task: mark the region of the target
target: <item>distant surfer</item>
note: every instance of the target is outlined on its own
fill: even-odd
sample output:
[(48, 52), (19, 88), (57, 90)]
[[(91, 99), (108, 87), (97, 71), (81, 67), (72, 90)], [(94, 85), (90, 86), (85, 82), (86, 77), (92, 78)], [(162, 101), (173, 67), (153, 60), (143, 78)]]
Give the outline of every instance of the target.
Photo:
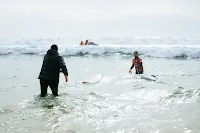
[(89, 41), (87, 39), (85, 42), (85, 45), (88, 45), (89, 43)]
[(85, 45), (83, 41), (81, 41), (80, 46), (81, 46)]
[(41, 93), (40, 97), (41, 96), (42, 97), (46, 96), (47, 92), (48, 85), (50, 87), (52, 92), (54, 96), (58, 96), (58, 90), (59, 78), (60, 72), (62, 72), (64, 73), (66, 82), (68, 82), (68, 71), (64, 61), (63, 57), (59, 55), (58, 50), (58, 46), (56, 45), (52, 45), (50, 50), (48, 50), (46, 56), (45, 54), (44, 58), (40, 74), (39, 75), (38, 79), (40, 79)]
[(93, 42), (89, 42), (87, 39), (84, 44), (83, 40), (82, 42), (81, 40), (80, 46), (89, 45), (93, 45), (97, 46), (99, 45)]
[(129, 71), (129, 73), (133, 73), (132, 72), (131, 70), (134, 68), (132, 67), (135, 67), (136, 73), (137, 74), (143, 74), (143, 68), (142, 59), (138, 56), (138, 52), (136, 50), (134, 53), (134, 59), (132, 61), (132, 65)]

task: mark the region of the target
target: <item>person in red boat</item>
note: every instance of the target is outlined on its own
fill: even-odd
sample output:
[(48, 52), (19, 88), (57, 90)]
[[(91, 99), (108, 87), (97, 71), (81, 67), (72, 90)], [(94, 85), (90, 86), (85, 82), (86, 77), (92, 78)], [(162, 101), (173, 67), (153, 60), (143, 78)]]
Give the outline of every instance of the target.
[(143, 74), (144, 70), (143, 69), (142, 59), (138, 56), (138, 52), (136, 50), (134, 53), (134, 57), (135, 57), (132, 61), (132, 65), (129, 71), (129, 73), (133, 73), (132, 72), (131, 70), (133, 69), (134, 66), (136, 71), (135, 73), (138, 74)]

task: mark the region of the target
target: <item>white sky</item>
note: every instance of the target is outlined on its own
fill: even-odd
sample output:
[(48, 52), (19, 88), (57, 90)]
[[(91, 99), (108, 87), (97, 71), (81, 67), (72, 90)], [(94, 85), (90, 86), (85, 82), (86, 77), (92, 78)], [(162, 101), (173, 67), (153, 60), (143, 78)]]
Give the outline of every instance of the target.
[(38, 38), (43, 37), (55, 37), (57, 36), (62, 37), (66, 36), (81, 37), (107, 37), (147, 36), (200, 36), (200, 0), (0, 0), (0, 37), (13, 38), (34, 37)]

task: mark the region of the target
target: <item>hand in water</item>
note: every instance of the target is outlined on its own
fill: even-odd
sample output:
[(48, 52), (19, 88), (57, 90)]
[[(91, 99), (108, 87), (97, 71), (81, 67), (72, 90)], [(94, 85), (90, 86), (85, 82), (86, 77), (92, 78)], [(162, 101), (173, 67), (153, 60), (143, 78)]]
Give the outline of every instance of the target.
[(65, 79), (67, 83), (68, 81), (68, 76), (65, 76)]
[(130, 75), (132, 72), (130, 69), (129, 71)]

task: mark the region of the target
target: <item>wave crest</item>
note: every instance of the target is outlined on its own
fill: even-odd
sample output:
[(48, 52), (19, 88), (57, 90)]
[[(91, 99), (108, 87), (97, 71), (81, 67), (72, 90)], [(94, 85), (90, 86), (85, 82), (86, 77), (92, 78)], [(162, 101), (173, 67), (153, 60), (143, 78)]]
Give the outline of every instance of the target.
[[(73, 45), (69, 46), (65, 45), (61, 45), (60, 44), (59, 49), (60, 54), (66, 57), (75, 57), (92, 56), (97, 57), (114, 56), (118, 56), (126, 58), (128, 57), (132, 57), (133, 52), (136, 50), (140, 53), (141, 56), (151, 58), (165, 58), (184, 59), (199, 59), (200, 57), (200, 47), (199, 45), (195, 45), (187, 46), (186, 45), (182, 46), (156, 45), (102, 45), (98, 47), (96, 46), (75, 46)], [(49, 48), (51, 46), (47, 45), (39, 45), (35, 46), (31, 45), (1, 45), (0, 51), (0, 55), (2, 56), (7, 55), (44, 55)]]

